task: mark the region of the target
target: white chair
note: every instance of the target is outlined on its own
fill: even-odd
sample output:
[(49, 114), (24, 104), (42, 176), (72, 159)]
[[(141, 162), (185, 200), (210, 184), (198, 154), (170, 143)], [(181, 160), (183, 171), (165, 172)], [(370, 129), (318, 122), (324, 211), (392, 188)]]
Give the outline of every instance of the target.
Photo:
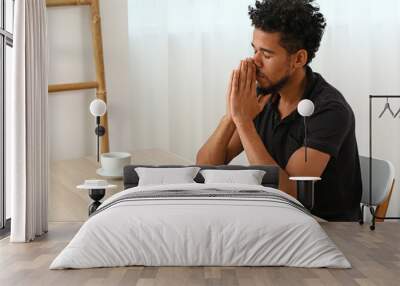
[[(363, 224), (364, 207), (368, 206), (372, 215), (372, 223), (370, 227), (371, 231), (375, 229), (375, 219), (381, 215), (385, 216), (387, 208), (387, 204), (382, 210), (382, 204), (390, 199), (395, 179), (395, 169), (393, 165), (390, 161), (372, 158), (372, 184), (371, 205), (370, 202), (370, 194), (369, 189), (370, 185), (369, 178), (369, 157), (360, 156), (360, 163), (363, 187), (360, 224)], [(376, 212), (373, 206), (377, 206)], [(379, 212), (379, 208), (381, 208), (382, 212)]]

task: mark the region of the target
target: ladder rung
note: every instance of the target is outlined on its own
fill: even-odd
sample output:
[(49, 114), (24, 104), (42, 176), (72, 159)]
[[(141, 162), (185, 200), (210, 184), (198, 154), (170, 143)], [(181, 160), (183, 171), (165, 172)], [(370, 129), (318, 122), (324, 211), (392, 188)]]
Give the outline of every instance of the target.
[(69, 91), (74, 90), (91, 89), (98, 88), (98, 82), (92, 81), (94, 82), (68, 83), (70, 84), (57, 84), (49, 85), (48, 88), (48, 92), (52, 92)]
[(91, 5), (92, 0), (46, 0), (46, 3), (47, 7), (65, 6), (80, 5)]

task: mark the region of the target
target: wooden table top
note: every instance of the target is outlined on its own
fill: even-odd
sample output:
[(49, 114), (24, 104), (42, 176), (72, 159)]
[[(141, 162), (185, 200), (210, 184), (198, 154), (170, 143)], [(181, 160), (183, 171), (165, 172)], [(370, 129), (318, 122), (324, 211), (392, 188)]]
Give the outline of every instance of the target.
[[(105, 179), (96, 173), (96, 169), (100, 168), (100, 164), (97, 160), (96, 156), (87, 156), (89, 157), (56, 161), (51, 162), (50, 169), (50, 175), (51, 177), (49, 191), (49, 221), (60, 222), (81, 222), (86, 220), (88, 216), (87, 208), (92, 201), (88, 196), (87, 191), (77, 189), (76, 186), (82, 184), (85, 179)], [(145, 149), (128, 152), (132, 155), (131, 164), (144, 164), (149, 165), (172, 164), (193, 164), (191, 162), (170, 152), (158, 149)], [(114, 189), (107, 189), (105, 197), (106, 198), (120, 191), (123, 190), (123, 183), (122, 179), (107, 179), (108, 182), (118, 186)]]

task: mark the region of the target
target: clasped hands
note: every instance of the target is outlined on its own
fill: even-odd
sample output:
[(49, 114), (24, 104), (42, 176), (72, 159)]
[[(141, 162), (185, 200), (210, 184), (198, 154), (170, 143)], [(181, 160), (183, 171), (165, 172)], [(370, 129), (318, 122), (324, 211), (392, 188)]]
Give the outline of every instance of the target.
[(268, 101), (270, 95), (262, 96), (257, 97), (256, 88), (256, 65), (250, 57), (241, 61), (239, 67), (232, 71), (227, 91), (226, 110), (226, 117), (232, 120), (237, 125), (252, 122), (257, 115), (261, 112)]

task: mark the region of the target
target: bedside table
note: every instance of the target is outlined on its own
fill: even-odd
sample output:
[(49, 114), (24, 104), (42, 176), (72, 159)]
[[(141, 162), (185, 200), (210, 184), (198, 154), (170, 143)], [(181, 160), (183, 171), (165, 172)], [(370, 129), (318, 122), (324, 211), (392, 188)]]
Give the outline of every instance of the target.
[(93, 212), (95, 212), (97, 209), (101, 204), (100, 200), (103, 198), (106, 192), (106, 189), (112, 189), (116, 187), (116, 185), (114, 185), (108, 184), (107, 180), (101, 179), (88, 179), (90, 180), (85, 180), (84, 184), (80, 185), (77, 186), (77, 189), (84, 190), (88, 190), (89, 197), (94, 201), (89, 205), (88, 209), (88, 213), (89, 217)]

